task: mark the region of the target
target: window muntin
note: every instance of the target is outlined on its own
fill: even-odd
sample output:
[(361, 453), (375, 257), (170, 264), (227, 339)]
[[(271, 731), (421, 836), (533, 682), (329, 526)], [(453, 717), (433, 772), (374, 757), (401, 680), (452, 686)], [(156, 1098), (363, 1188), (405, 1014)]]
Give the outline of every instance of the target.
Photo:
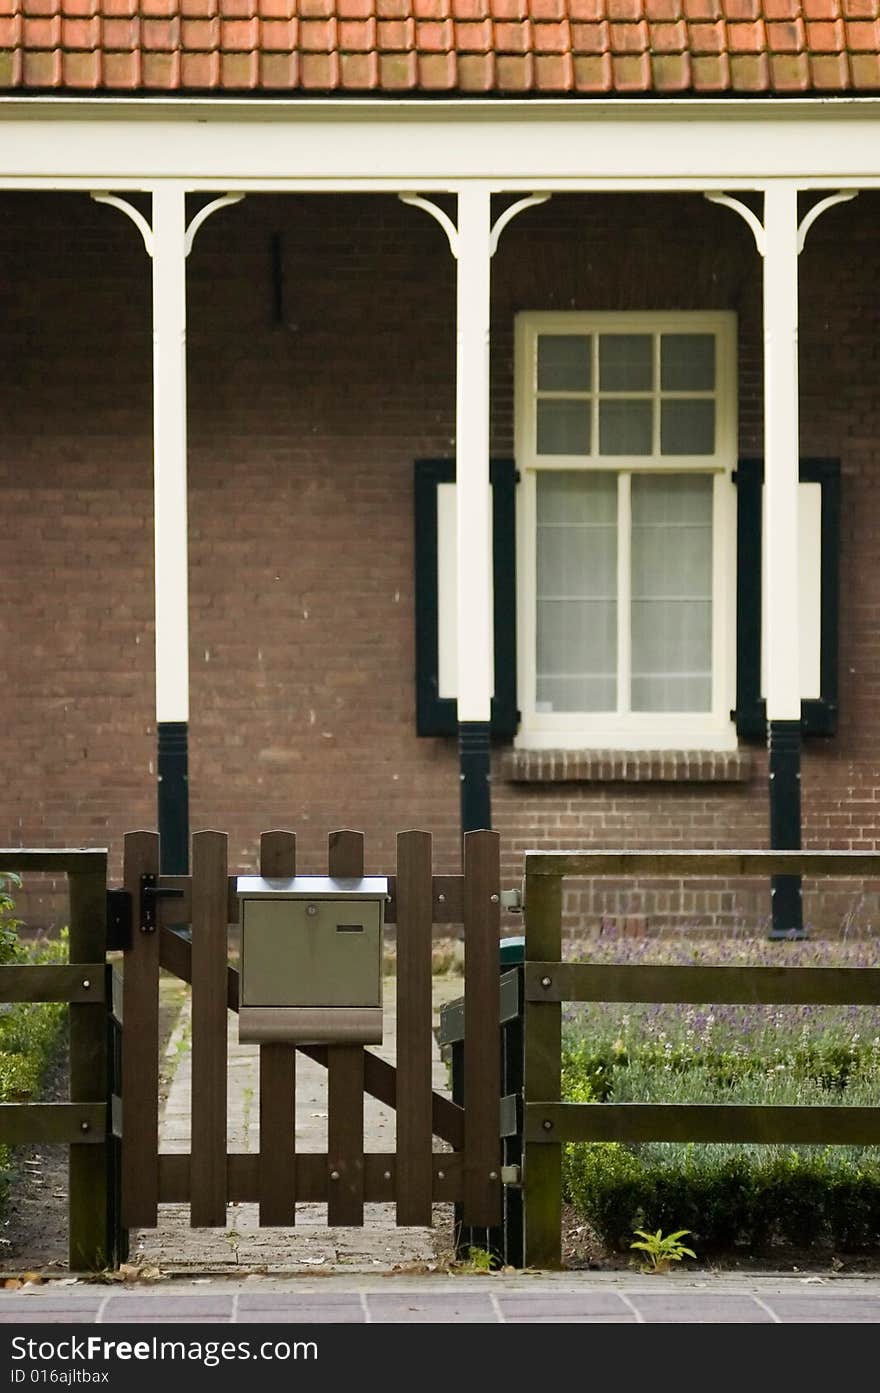
[(715, 334), (668, 331), (629, 333), (610, 330), (591, 334), (538, 332), (536, 340), (536, 372), (535, 451), (538, 456), (581, 455), (620, 456), (712, 456), (715, 451), (716, 413), (716, 338)]
[(520, 686), (523, 720), (518, 744), (678, 748), (733, 748), (736, 736), (730, 719), (735, 663), (735, 493), (731, 478), (736, 452), (734, 315), (721, 313), (601, 314), (562, 313), (519, 315), (517, 327), (517, 463), (523, 475), (520, 515)]

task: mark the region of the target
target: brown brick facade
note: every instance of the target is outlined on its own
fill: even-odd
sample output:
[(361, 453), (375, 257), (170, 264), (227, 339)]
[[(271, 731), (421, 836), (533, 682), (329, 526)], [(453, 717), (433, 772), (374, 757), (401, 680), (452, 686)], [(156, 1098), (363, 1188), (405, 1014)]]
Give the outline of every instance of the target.
[[(259, 830), (285, 824), (299, 832), (303, 868), (319, 870), (327, 829), (346, 824), (367, 831), (369, 868), (388, 870), (397, 828), (431, 828), (442, 868), (457, 864), (458, 783), (456, 742), (414, 736), (412, 462), (454, 451), (454, 267), (441, 229), (391, 197), (254, 197), (205, 224), (188, 265), (191, 590), (191, 825), (228, 828), (232, 866), (253, 866)], [(118, 874), (122, 831), (155, 822), (149, 264), (129, 222), (80, 195), (0, 195), (0, 369), (4, 385), (0, 461), (3, 692), (0, 844), (110, 844)], [(875, 524), (880, 408), (875, 380), (880, 311), (875, 291), (878, 194), (866, 193), (816, 224), (801, 260), (801, 453), (841, 457), (843, 479), (840, 733), (808, 743), (803, 764), (804, 835), (807, 845), (874, 849), (880, 781), (880, 531)], [(739, 321), (741, 449), (761, 451), (760, 263), (745, 225), (697, 196), (558, 197), (510, 225), (493, 264), (493, 452), (512, 453), (514, 314), (523, 309), (733, 308)], [(516, 882), (527, 846), (762, 846), (767, 838), (766, 759), (755, 747), (718, 777), (616, 778), (571, 757), (563, 779), (521, 779), (506, 747), (497, 751), (493, 793), (508, 882)], [(677, 911), (667, 886), (648, 896), (627, 887), (593, 887), (575, 901), (591, 925), (604, 913), (732, 917), (767, 913), (764, 890), (752, 897), (710, 884), (688, 888)], [(272, 237), (280, 237), (285, 284), (284, 324), (274, 322)], [(847, 892), (828, 901), (827, 921), (873, 907)]]

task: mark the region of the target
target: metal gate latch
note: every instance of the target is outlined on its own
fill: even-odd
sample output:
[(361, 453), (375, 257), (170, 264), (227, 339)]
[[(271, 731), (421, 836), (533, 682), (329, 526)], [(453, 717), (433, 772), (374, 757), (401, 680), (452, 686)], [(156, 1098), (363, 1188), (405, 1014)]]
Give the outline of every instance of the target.
[(184, 891), (180, 888), (164, 887), (157, 885), (157, 876), (153, 874), (146, 874), (141, 876), (140, 882), (141, 888), (141, 916), (140, 931), (146, 933), (154, 933), (157, 926), (157, 900), (183, 898)]
[(518, 913), (522, 911), (523, 904), (522, 897), (522, 892), (518, 887), (506, 890), (501, 890), (500, 901), (502, 909), (512, 913)]

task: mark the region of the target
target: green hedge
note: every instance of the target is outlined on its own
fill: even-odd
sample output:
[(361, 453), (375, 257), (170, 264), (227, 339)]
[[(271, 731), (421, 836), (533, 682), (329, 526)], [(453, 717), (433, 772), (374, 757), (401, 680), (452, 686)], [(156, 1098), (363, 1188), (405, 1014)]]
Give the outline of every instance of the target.
[(628, 1250), (635, 1228), (671, 1230), (687, 1228), (699, 1255), (742, 1245), (753, 1251), (768, 1250), (774, 1243), (803, 1248), (822, 1245), (849, 1252), (876, 1248), (880, 1241), (880, 1160), (862, 1160), (857, 1164), (836, 1149), (743, 1148), (737, 1153), (710, 1154), (707, 1148), (670, 1147), (665, 1159), (654, 1152), (645, 1158), (617, 1142), (567, 1146), (564, 1172), (567, 1197), (612, 1249)]

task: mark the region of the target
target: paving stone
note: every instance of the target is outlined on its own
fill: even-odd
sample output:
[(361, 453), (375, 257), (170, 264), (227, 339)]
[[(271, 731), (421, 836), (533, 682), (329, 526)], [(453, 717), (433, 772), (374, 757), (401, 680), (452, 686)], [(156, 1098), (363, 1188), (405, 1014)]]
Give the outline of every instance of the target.
[(722, 1295), (684, 1292), (679, 1296), (674, 1294), (653, 1294), (630, 1291), (627, 1295), (646, 1322), (721, 1323), (772, 1323), (772, 1317), (748, 1295), (731, 1293)]
[(165, 1293), (128, 1295), (122, 1293), (112, 1297), (104, 1309), (103, 1321), (142, 1319), (157, 1315), (164, 1319), (199, 1320), (212, 1317), (230, 1320), (233, 1312), (233, 1298), (229, 1295), (219, 1294), (203, 1297), (182, 1296)]
[(56, 1310), (52, 1312), (31, 1310), (8, 1313), (4, 1308), (0, 1313), (0, 1324), (11, 1324), (15, 1325), (56, 1323), (94, 1325), (97, 1311), (90, 1311), (82, 1308), (74, 1309)]
[(587, 1291), (579, 1293), (497, 1293), (498, 1305), (505, 1319), (551, 1316), (582, 1316), (587, 1317), (609, 1315), (632, 1316), (625, 1303), (615, 1292)]
[(541, 1324), (550, 1323), (575, 1323), (618, 1324), (625, 1323), (634, 1324), (638, 1321), (632, 1312), (621, 1314), (612, 1314), (608, 1313), (587, 1315), (581, 1314), (562, 1315), (544, 1314), (531, 1317), (526, 1315), (506, 1316), (504, 1322), (508, 1324), (531, 1323)]
[(447, 1322), (453, 1319), (460, 1322), (497, 1322), (498, 1318), (488, 1296), (481, 1297), (475, 1294), (464, 1293), (460, 1296), (440, 1293), (422, 1295), (417, 1293), (397, 1294), (370, 1294), (366, 1297), (371, 1320), (376, 1323), (429, 1322)]
[(306, 1306), (315, 1308), (330, 1309), (349, 1306), (361, 1309), (361, 1300), (359, 1292), (347, 1292), (305, 1293), (289, 1292), (281, 1293), (276, 1291), (263, 1293), (243, 1294), (239, 1297), (238, 1309), (239, 1315), (249, 1311), (259, 1311), (270, 1307), (275, 1310), (280, 1306), (295, 1309)]
[(332, 1323), (365, 1323), (366, 1319), (360, 1300), (353, 1304), (329, 1306), (322, 1305), (314, 1306), (288, 1303), (264, 1306), (256, 1310), (239, 1310), (236, 1319), (237, 1323), (243, 1324), (277, 1322), (291, 1324)]
[(12, 1295), (0, 1296), (0, 1315), (5, 1316), (15, 1312), (22, 1313), (34, 1308), (43, 1313), (43, 1318), (73, 1310), (97, 1310), (107, 1297), (106, 1287), (103, 1291), (95, 1291), (83, 1292), (66, 1289), (62, 1292), (49, 1292), (45, 1295), (35, 1294), (26, 1296)]
[(838, 1323), (871, 1322), (880, 1322), (880, 1297), (863, 1296), (859, 1294), (835, 1295), (818, 1292), (814, 1295), (769, 1295), (762, 1298), (782, 1322)]

